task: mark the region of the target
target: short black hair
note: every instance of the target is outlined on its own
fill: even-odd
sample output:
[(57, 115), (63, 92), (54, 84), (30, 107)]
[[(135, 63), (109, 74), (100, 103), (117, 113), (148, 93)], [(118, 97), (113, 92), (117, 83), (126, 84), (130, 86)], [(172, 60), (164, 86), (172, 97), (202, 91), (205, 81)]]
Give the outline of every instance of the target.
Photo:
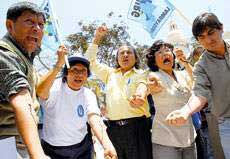
[(147, 65), (151, 71), (155, 72), (159, 70), (158, 66), (156, 64), (155, 57), (156, 52), (160, 50), (160, 48), (164, 46), (168, 48), (172, 51), (174, 59), (173, 69), (175, 66), (175, 56), (173, 52), (174, 46), (172, 44), (165, 42), (162, 40), (158, 40), (156, 41), (152, 44), (152, 45), (147, 51), (146, 57), (147, 61)]
[(28, 11), (35, 14), (40, 15), (44, 16), (43, 17), (44, 22), (46, 22), (45, 14), (44, 13), (39, 7), (39, 6), (33, 3), (26, 1), (21, 2), (15, 3), (9, 7), (7, 12), (7, 16), (6, 18), (15, 22), (19, 16), (20, 17), (23, 13), (23, 12)]
[(135, 62), (134, 67), (137, 69), (141, 68), (140, 67), (140, 60), (137, 54), (137, 52), (135, 48), (129, 44), (127, 43), (125, 43), (121, 45), (118, 49), (116, 55), (116, 63), (115, 67), (118, 68), (120, 68), (120, 66), (118, 62), (118, 54), (121, 48), (126, 46), (127, 47), (131, 49), (135, 56)]
[(204, 32), (207, 27), (209, 28), (216, 29), (220, 30), (221, 29), (223, 25), (219, 20), (215, 14), (206, 12), (204, 13), (203, 13), (197, 16), (193, 22), (192, 29), (193, 34), (196, 39), (198, 39), (198, 35), (199, 36)]

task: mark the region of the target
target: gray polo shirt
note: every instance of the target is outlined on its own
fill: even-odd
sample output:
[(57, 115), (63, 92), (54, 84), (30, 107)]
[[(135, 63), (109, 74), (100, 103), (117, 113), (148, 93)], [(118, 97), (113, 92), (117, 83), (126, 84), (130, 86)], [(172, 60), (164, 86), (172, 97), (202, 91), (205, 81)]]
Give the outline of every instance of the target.
[(197, 96), (201, 96), (205, 97), (208, 101), (208, 102), (211, 107), (211, 113), (217, 116), (218, 117), (230, 117), (230, 45), (226, 43), (226, 51), (224, 57), (220, 57), (208, 51), (205, 51), (198, 62), (196, 64), (193, 71), (194, 79), (193, 93)]

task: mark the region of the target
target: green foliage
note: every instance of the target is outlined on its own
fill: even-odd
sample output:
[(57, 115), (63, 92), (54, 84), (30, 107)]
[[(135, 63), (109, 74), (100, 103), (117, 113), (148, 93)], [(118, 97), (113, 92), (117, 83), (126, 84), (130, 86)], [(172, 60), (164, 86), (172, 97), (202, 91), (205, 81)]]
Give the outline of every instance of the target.
[(146, 50), (150, 47), (147, 45), (142, 45), (136, 42), (136, 43), (133, 44), (136, 49), (137, 53), (137, 54), (140, 60), (140, 68), (145, 69), (147, 69), (147, 65), (146, 62), (147, 64), (146, 57)]
[[(108, 19), (110, 24), (112, 18), (116, 18), (118, 22), (113, 24), (108, 25), (104, 23), (108, 28), (108, 34), (104, 40), (101, 43), (99, 47), (99, 51), (97, 54), (97, 60), (101, 63), (107, 64), (107, 65), (112, 67), (116, 65), (116, 59), (115, 61), (116, 53), (117, 49), (124, 43), (129, 43), (130, 39), (130, 36), (128, 32), (127, 33), (128, 28), (127, 24), (122, 21), (122, 17), (121, 15), (115, 16), (113, 12), (110, 12), (107, 16)], [(81, 28), (79, 33), (72, 34), (67, 37), (67, 41), (71, 44), (70, 45), (69, 47), (72, 54), (75, 52), (85, 53), (89, 45), (92, 41), (96, 28), (102, 24), (98, 21), (94, 21), (90, 23), (85, 23), (87, 22), (80, 21), (77, 25)], [(86, 85), (87, 86), (89, 87), (96, 93), (99, 100), (99, 104), (101, 103), (105, 103), (105, 95), (103, 91), (101, 89), (103, 84), (100, 80), (96, 79), (92, 78), (94, 79), (89, 79)], [(136, 42), (137, 43), (132, 44), (136, 49), (138, 55), (140, 59), (140, 64), (141, 68), (146, 68), (145, 51), (148, 47), (147, 45), (142, 45)]]
[[(113, 12), (110, 12), (107, 16), (110, 22), (112, 18), (116, 18), (117, 23), (107, 25), (108, 29), (108, 34), (99, 47), (99, 51), (97, 55), (97, 59), (99, 62), (107, 64), (109, 66), (115, 66), (116, 62), (115, 58), (117, 49), (124, 43), (129, 43), (130, 37), (129, 33), (127, 32), (128, 28), (127, 24), (122, 20), (122, 16), (121, 15), (115, 16)], [(72, 53), (76, 52), (85, 53), (87, 49), (90, 42), (92, 42), (92, 41), (96, 28), (102, 24), (98, 21), (94, 21), (90, 23), (86, 23), (82, 21), (81, 20), (78, 24), (78, 25), (81, 29), (81, 31), (74, 34), (68, 35), (67, 40), (70, 44), (70, 49)], [(143, 52), (147, 47), (148, 46), (143, 46), (137, 43), (133, 43), (134, 46), (137, 50), (141, 62), (141, 66), (144, 67), (145, 63), (145, 56)]]

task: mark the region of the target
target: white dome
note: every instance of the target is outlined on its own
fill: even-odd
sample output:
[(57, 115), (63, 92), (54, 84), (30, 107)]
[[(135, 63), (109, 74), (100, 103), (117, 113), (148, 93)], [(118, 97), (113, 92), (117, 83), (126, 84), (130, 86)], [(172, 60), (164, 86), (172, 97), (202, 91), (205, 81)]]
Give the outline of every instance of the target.
[(169, 30), (166, 40), (167, 42), (172, 44), (175, 47), (181, 48), (184, 52), (186, 57), (190, 56), (189, 55), (190, 50), (189, 49), (189, 43), (188, 39), (187, 39), (174, 21), (171, 21), (170, 23)]
[(180, 44), (181, 45), (187, 46), (188, 45), (188, 41), (187, 38), (183, 35), (182, 31), (178, 28), (177, 24), (173, 21), (170, 24), (170, 26), (169, 33), (168, 33), (166, 41), (172, 44), (176, 45)]

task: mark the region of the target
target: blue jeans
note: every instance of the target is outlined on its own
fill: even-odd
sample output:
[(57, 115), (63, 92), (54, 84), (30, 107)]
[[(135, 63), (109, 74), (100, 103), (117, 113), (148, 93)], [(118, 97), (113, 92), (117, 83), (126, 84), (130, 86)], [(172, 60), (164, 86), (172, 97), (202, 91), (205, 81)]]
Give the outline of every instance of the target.
[(210, 138), (208, 130), (208, 127), (205, 128), (203, 128), (201, 129), (202, 133), (203, 136), (206, 142), (206, 147), (207, 145), (206, 149), (207, 147), (207, 153), (206, 151), (207, 155), (206, 153), (207, 157), (206, 155), (207, 159), (214, 159), (214, 157), (211, 143), (210, 142)]
[(223, 148), (225, 156), (225, 159), (230, 159), (230, 118), (219, 118), (218, 122), (219, 124), (219, 133), (221, 141), (221, 144)]
[(191, 147), (174, 147), (161, 145), (153, 143), (152, 147), (153, 151), (153, 159), (195, 159), (197, 158), (196, 149), (195, 143), (190, 146)]

